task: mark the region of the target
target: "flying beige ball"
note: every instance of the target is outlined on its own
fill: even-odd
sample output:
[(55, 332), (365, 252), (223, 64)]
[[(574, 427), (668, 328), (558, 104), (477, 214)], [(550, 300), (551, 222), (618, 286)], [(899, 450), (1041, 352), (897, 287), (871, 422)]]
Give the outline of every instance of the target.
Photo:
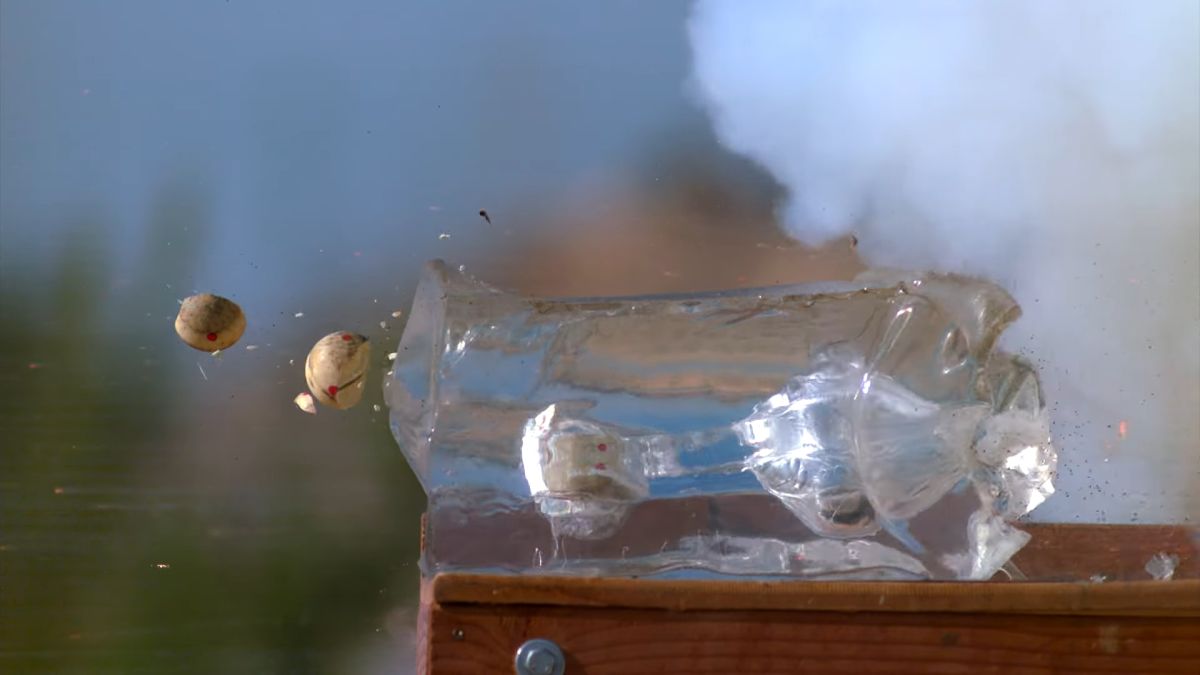
[(188, 297), (182, 303), (175, 324), (175, 331), (185, 343), (198, 350), (212, 352), (228, 348), (239, 340), (246, 328), (246, 318), (241, 308), (231, 300), (208, 293), (203, 293)]
[(324, 405), (338, 409), (349, 409), (361, 400), (367, 374), (370, 346), (366, 336), (342, 331), (330, 334), (319, 340), (310, 351), (305, 363), (305, 373), (307, 384), (315, 399)]

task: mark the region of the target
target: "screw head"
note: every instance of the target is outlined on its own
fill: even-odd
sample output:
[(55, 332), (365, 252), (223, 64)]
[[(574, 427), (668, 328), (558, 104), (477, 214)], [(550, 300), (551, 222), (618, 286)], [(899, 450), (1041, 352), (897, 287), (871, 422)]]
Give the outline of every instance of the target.
[(525, 642), (517, 650), (514, 662), (517, 675), (563, 675), (565, 670), (565, 658), (562, 651), (554, 642), (544, 639), (533, 639)]

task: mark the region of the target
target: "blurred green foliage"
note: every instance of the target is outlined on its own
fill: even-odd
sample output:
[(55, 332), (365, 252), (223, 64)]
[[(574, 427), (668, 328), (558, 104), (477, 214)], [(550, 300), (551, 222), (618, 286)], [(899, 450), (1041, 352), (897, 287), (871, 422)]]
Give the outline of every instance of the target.
[[(199, 376), (166, 315), (175, 311), (162, 279), (188, 278), (204, 248), (207, 217), (202, 196), (168, 187), (153, 212), (142, 250), (130, 264), (104, 240), (110, 224), (86, 219), (71, 227), (52, 270), (35, 270), (8, 251), (0, 282), (0, 518), (0, 673), (337, 673), (364, 648), (364, 635), (387, 640), (386, 614), (415, 601), (418, 518), (424, 499), (384, 423), (364, 424), (378, 391), (355, 416), (341, 418), (332, 412), (309, 419), (290, 406), (291, 383), (244, 387), (242, 383), (270, 379), (264, 364), (243, 363), (198, 393), (192, 390)], [(249, 480), (238, 480), (244, 458), (253, 458), (257, 473)], [(223, 453), (206, 454), (209, 429), (224, 449)], [(412, 664), (397, 663), (391, 672), (405, 672)], [(365, 484), (371, 498), (354, 497)]]

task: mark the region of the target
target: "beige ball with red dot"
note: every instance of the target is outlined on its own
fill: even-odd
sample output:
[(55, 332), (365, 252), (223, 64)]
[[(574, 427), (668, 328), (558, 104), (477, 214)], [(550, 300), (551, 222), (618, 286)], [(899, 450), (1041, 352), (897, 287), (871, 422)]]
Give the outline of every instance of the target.
[(638, 487), (643, 481), (632, 475), (625, 457), (625, 447), (620, 438), (612, 435), (564, 433), (553, 436), (549, 443), (549, 455), (543, 463), (543, 480), (550, 493), (582, 495), (597, 499), (628, 500), (636, 499), (642, 490)]
[(188, 297), (182, 303), (175, 322), (175, 330), (182, 340), (191, 347), (202, 351), (213, 352), (228, 348), (239, 340), (246, 328), (246, 318), (241, 308), (231, 300), (208, 293), (203, 293)]
[(327, 335), (319, 340), (310, 351), (305, 363), (305, 375), (308, 386), (314, 398), (323, 405), (339, 409), (349, 409), (361, 400), (367, 374), (370, 349), (368, 339), (362, 335), (342, 331)]

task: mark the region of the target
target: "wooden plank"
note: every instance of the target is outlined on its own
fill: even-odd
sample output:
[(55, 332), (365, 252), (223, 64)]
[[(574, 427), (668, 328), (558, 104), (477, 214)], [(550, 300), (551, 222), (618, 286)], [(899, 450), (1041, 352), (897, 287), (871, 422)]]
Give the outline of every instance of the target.
[[(834, 673), (1200, 673), (1200, 580), (1197, 568), (1195, 530), (1173, 526), (1027, 525), (1035, 539), (1015, 560), (1030, 578), (1070, 578), (1072, 582), (932, 582), (694, 581), (530, 575), (441, 574), (423, 583), (420, 674), (452, 675), (513, 673), (512, 656), (523, 641), (537, 637), (555, 640), (568, 656), (567, 675)], [(1117, 579), (1149, 578), (1142, 568), (1150, 555), (1161, 550), (1180, 556), (1177, 580), (1098, 583), (1076, 581), (1085, 569)]]
[(995, 614), (872, 612), (669, 611), (665, 610), (454, 604), (432, 607), (426, 675), (463, 675), (512, 673), (514, 652), (524, 640), (536, 637), (553, 639), (567, 655), (567, 675), (763, 674), (844, 673), (1009, 673), (1023, 675), (1050, 673), (1200, 673), (1200, 617), (1168, 618)]
[(1159, 553), (1173, 554), (1180, 559), (1174, 578), (1200, 579), (1200, 530), (1194, 527), (1175, 525), (1136, 525), (1021, 523), (1019, 527), (1032, 535), (1031, 541), (1013, 557), (1013, 562), (1028, 579), (1040, 581), (1084, 580), (1096, 574), (1110, 580), (1137, 580), (1150, 578), (1144, 567), (1152, 556)]
[(451, 603), (664, 609), (676, 611), (715, 610), (773, 610), (1040, 614), (1051, 615), (1200, 616), (1200, 580), (1103, 583), (907, 582), (831, 582), (724, 580), (685, 581), (648, 579), (442, 574), (432, 579), (432, 600), (442, 604)]

